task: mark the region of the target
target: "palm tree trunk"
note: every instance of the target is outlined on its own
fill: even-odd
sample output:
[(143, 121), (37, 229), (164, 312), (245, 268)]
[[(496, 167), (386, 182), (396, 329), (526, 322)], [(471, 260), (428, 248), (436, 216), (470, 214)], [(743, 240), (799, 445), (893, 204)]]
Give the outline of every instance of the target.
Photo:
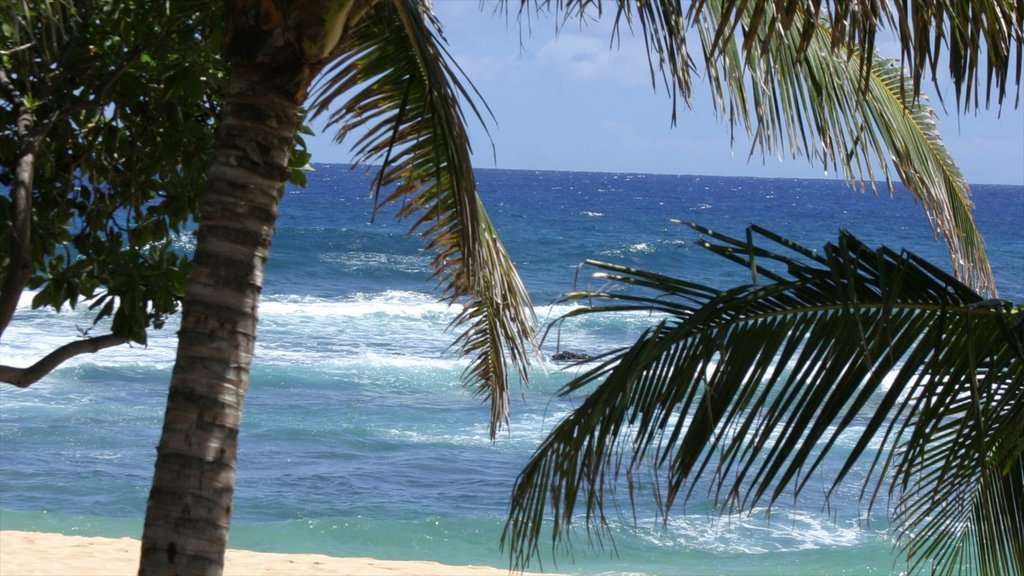
[(258, 301), (264, 269), (284, 183), (289, 172), (287, 165), (299, 116), (298, 103), (267, 84), (266, 76), (236, 68), (227, 84), (224, 107), (201, 206), (197, 245), (184, 302), (177, 352), (144, 527), (140, 574), (221, 575), (230, 519), (235, 476), (237, 438), (255, 339)]

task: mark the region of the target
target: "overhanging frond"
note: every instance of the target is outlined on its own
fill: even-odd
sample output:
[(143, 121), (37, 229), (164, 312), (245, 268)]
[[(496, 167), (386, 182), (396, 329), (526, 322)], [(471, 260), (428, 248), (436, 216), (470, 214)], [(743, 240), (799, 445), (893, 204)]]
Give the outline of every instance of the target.
[[(686, 56), (685, 41), (677, 31), (692, 28), (710, 16), (717, 22), (704, 41), (704, 61), (721, 60), (739, 38), (744, 57), (770, 51), (776, 36), (794, 37), (803, 50), (820, 21), (833, 30), (830, 49), (856, 54), (866, 75), (879, 35), (893, 34), (899, 45), (901, 62), (908, 68), (910, 102), (921, 93), (922, 80), (929, 76), (936, 88), (948, 76), (953, 82), (957, 104), (966, 112), (982, 107), (980, 92), (984, 86), (984, 105), (1002, 105), (1011, 86), (1016, 86), (1016, 100), (1019, 105), (1024, 35), (1024, 12), (1019, 1), (1003, 0), (916, 3), (906, 2), (867, 2), (863, 0), (833, 0), (804, 2), (773, 0), (752, 2), (745, 0), (698, 0), (685, 4), (678, 0), (635, 2), (628, 0), (519, 0), (519, 13), (551, 9), (567, 19), (602, 13), (607, 5), (615, 6), (617, 23), (637, 24), (645, 41), (653, 68), (672, 75), (685, 58), (673, 58), (673, 54)], [(747, 34), (752, 30), (767, 30), (767, 35)], [(939, 66), (945, 61), (947, 73), (939, 74)], [(500, 0), (502, 10), (512, 0)]]
[(353, 147), (358, 163), (381, 165), (375, 184), (376, 193), (388, 190), (378, 204), (399, 203), (398, 216), (413, 218), (412, 229), (425, 238), (433, 255), (433, 270), (444, 299), (464, 305), (454, 324), (467, 330), (457, 341), (463, 354), (473, 357), (465, 375), (492, 404), (491, 435), (507, 420), (508, 390), (505, 363), (512, 362), (524, 382), (533, 343), (533, 313), (529, 298), (478, 197), (470, 157), (470, 148), (460, 101), (468, 103), (476, 117), (482, 121), (481, 112), (474, 103), (475, 90), (461, 79), (445, 48), (438, 23), (422, 0), (394, 0), (373, 3), (344, 34), (337, 59), (327, 71), (315, 94), (315, 114), (329, 114), (327, 126), (337, 128), (337, 142), (355, 130), (363, 131)]
[[(1022, 42), (1020, 6), (994, 0), (972, 5), (930, 5), (928, 10), (908, 10), (907, 6), (840, 1), (821, 3), (702, 0), (685, 7), (677, 0), (630, 1), (624, 0), (520, 0), (520, 18), (534, 10), (552, 10), (560, 20), (583, 20), (614, 11), (613, 43), (625, 28), (644, 41), (653, 80), (660, 76), (673, 98), (672, 123), (677, 95), (690, 102), (692, 54), (700, 53), (715, 107), (733, 130), (741, 126), (753, 140), (751, 154), (803, 156), (841, 174), (848, 182), (875, 189), (876, 174), (893, 191), (892, 167), (926, 213), (935, 233), (945, 239), (956, 276), (977, 290), (997, 296), (982, 239), (971, 218), (970, 187), (942, 143), (929, 102), (920, 91), (920, 79), (927, 66), (934, 72), (941, 52), (935, 43), (947, 33), (973, 50), (992, 45), (995, 54), (987, 62), (988, 82), (995, 82), (1002, 102), (1009, 64)], [(888, 26), (898, 31), (907, 70), (879, 56), (874, 49), (878, 29)], [(982, 62), (951, 51), (946, 57), (970, 88)], [(693, 52), (687, 49), (687, 33), (693, 31), (701, 47)]]
[[(754, 2), (742, 18), (745, 34), (717, 47), (719, 58), (708, 61), (708, 80), (716, 107), (732, 126), (743, 126), (763, 155), (786, 150), (794, 157), (806, 154), (810, 160), (820, 162), (824, 169), (841, 171), (847, 181), (874, 188), (876, 167), (892, 193), (891, 164), (912, 196), (922, 205), (935, 233), (945, 239), (956, 276), (977, 290), (995, 296), (995, 286), (982, 239), (971, 217), (970, 187), (944, 145), (936, 125), (934, 112), (924, 96), (914, 98), (910, 80), (893, 61), (881, 58), (875, 52), (846, 49), (836, 37), (837, 31), (818, 21), (809, 27), (803, 26), (804, 15), (792, 13), (793, 26), (783, 33), (758, 19), (758, 14), (770, 9)], [(728, 10), (728, 2), (708, 1), (698, 28), (706, 52), (711, 50)], [(762, 49), (751, 52), (745, 44), (752, 42)]]
[[(652, 468), (665, 488), (658, 509), (668, 512), (677, 500), (690, 498), (699, 480), (710, 481), (716, 501), (727, 509), (775, 504), (782, 495), (803, 492), (809, 479), (825, 474), (820, 465), (842, 434), (857, 434), (856, 446), (831, 481), (834, 489), (858, 463), (869, 465), (864, 494), (872, 504), (880, 493), (892, 495), (897, 539), (915, 569), (930, 562), (945, 573), (1011, 574), (1024, 568), (1021, 457), (1024, 447), (1024, 308), (985, 299), (956, 279), (910, 253), (868, 248), (846, 233), (817, 254), (755, 227), (761, 246), (696, 227), (709, 237), (704, 247), (745, 267), (751, 266), (765, 281), (722, 291), (608, 264), (591, 263), (601, 274), (631, 287), (627, 295), (574, 293), (573, 300), (602, 300), (577, 313), (598, 313), (655, 303), (664, 316), (627, 348), (613, 353), (566, 385), (563, 395), (596, 385), (576, 409), (551, 432), (517, 480), (503, 540), (521, 567), (539, 552), (540, 525), (550, 510), (554, 517), (553, 547), (561, 544), (582, 506), (584, 524), (600, 533), (604, 528), (604, 495), (618, 477)], [(868, 443), (882, 443), (876, 455)]]

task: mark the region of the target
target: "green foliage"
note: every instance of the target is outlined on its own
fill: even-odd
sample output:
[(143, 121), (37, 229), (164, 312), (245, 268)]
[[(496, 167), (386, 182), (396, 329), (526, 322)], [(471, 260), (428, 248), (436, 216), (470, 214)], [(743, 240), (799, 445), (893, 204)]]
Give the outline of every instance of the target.
[[(314, 114), (327, 113), (336, 100), (344, 100), (330, 115), (327, 125), (338, 128), (336, 140), (340, 141), (352, 130), (361, 128), (366, 131), (353, 146), (357, 162), (381, 165), (374, 187), (378, 204), (400, 204), (398, 216), (413, 218), (412, 232), (418, 232), (433, 253), (432, 267), (443, 297), (464, 307), (452, 326), (464, 329), (454, 345), (472, 360), (463, 375), (491, 405), (491, 437), (507, 422), (509, 392), (506, 363), (512, 364), (524, 382), (533, 345), (533, 315), (529, 297), (476, 192), (476, 184), (470, 158), (470, 147), (460, 102), (468, 104), (478, 120), (484, 121), (474, 102), (475, 89), (461, 79), (461, 71), (451, 62), (437, 21), (421, 0), (374, 2), (342, 39), (339, 58), (330, 66), (315, 93)], [(378, 193), (391, 187), (383, 199)]]
[[(659, 73), (668, 85), (674, 85), (685, 100), (689, 98), (691, 57), (698, 51), (688, 51), (685, 30), (701, 28), (700, 20), (715, 19), (716, 25), (703, 31), (701, 56), (705, 62), (721, 62), (737, 44), (745, 58), (771, 54), (780, 35), (794, 40), (794, 45), (805, 49), (822, 21), (832, 30), (831, 50), (850, 53), (860, 65), (860, 71), (867, 75), (879, 31), (888, 31), (895, 36), (909, 79), (909, 101), (920, 95), (922, 80), (929, 76), (941, 94), (947, 79), (952, 81), (957, 102), (965, 112), (981, 107), (980, 90), (984, 87), (984, 103), (1002, 105), (1008, 98), (1008, 90), (1016, 85), (1018, 102), (1022, 67), (1021, 41), (1024, 36), (1024, 15), (1021, 4), (1012, 0), (963, 0), (923, 3), (864, 2), (860, 0), (830, 0), (826, 2), (703, 0), (684, 2), (677, 0), (499, 0), (499, 11), (508, 11), (508, 5), (518, 3), (520, 18), (535, 10), (552, 10), (561, 22), (574, 18), (584, 21), (603, 12), (614, 12), (617, 36), (622, 25), (640, 33), (648, 50), (653, 81)], [(943, 60), (947, 65), (947, 74), (938, 73)]]
[[(934, 76), (947, 26), (962, 48), (975, 55), (983, 45), (990, 50), (988, 61), (971, 60), (950, 49), (950, 73), (966, 111), (978, 107), (976, 96), (972, 106), (969, 94), (978, 87), (978, 73), (986, 73), (989, 88), (998, 90), (997, 101), (1003, 103), (1012, 60), (1017, 59), (1016, 81), (1019, 89), (1022, 30), (1022, 9), (1002, 0), (931, 6), (925, 11), (886, 3), (868, 9), (846, 0), (823, 4), (767, 1), (702, 0), (690, 3), (667, 0), (632, 2), (621, 0), (520, 0), (521, 18), (532, 5), (583, 21), (610, 8), (614, 13), (613, 43), (625, 28), (641, 37), (647, 50), (652, 83), (662, 82), (673, 98), (673, 124), (677, 97), (689, 104), (696, 72), (707, 80), (716, 113), (726, 120), (729, 130), (744, 129), (753, 143), (749, 154), (804, 156), (827, 171), (840, 172), (849, 183), (876, 189), (876, 175), (893, 191), (891, 172), (894, 168), (911, 195), (921, 204), (936, 234), (945, 237), (956, 275), (976, 289), (996, 295), (982, 239), (970, 217), (970, 189), (939, 136), (931, 107), (920, 91), (921, 78), (928, 67)], [(875, 53), (876, 30), (891, 24), (900, 38), (906, 70)]]
[(565, 386), (561, 394), (586, 393), (579, 406), (550, 433), (517, 480), (504, 538), (518, 564), (525, 565), (538, 551), (541, 524), (549, 508), (554, 516), (553, 546), (562, 542), (582, 501), (587, 528), (604, 529), (605, 494), (621, 474), (634, 479), (644, 467), (659, 475), (659, 509), (669, 513), (676, 501), (689, 499), (701, 479), (711, 482), (711, 494), (726, 511), (775, 504), (785, 495), (799, 494), (827, 473), (819, 466), (843, 433), (856, 435), (855, 447), (830, 482), (833, 491), (863, 459), (869, 464), (864, 486), (871, 507), (881, 494), (891, 499), (896, 538), (913, 572), (1019, 574), (1024, 568), (1024, 417), (1024, 307), (985, 298), (947, 273), (910, 253), (868, 248), (846, 232), (818, 253), (754, 226), (745, 241), (693, 226), (711, 240), (699, 240), (702, 246), (752, 272), (750, 284), (722, 289), (612, 264), (587, 261), (614, 288), (600, 292), (571, 292), (566, 299), (587, 303), (567, 316), (624, 311), (654, 312), (655, 322), (630, 346), (609, 352)]
[[(970, 187), (944, 146), (926, 96), (916, 94), (911, 80), (895, 61), (884, 58), (863, 46), (856, 49), (836, 45), (843, 32), (835, 30), (827, 20), (804, 23), (806, 17), (798, 12), (790, 16), (792, 26), (783, 34), (768, 25), (777, 18), (770, 3), (749, 7), (735, 15), (744, 23), (744, 35), (718, 45), (719, 58), (707, 61), (707, 77), (717, 112), (726, 116), (730, 126), (742, 126), (763, 155), (788, 151), (792, 156), (805, 155), (825, 169), (842, 173), (848, 182), (875, 189), (878, 172), (893, 193), (892, 172), (893, 167), (911, 195), (921, 204), (936, 234), (946, 240), (955, 275), (979, 291), (995, 295), (995, 288), (983, 241), (971, 217)], [(708, 0), (697, 25), (704, 51), (710, 51), (715, 32), (722, 27), (727, 2)], [(758, 21), (755, 16), (763, 11), (766, 19)]]
[[(108, 0), (75, 4), (61, 2), (13, 3), (2, 10), (2, 46), (23, 46), (3, 56), (12, 91), (2, 94), (0, 145), (0, 186), (12, 187), (15, 176), (13, 161), (26, 144), (38, 140), (32, 194), (32, 276), (27, 287), (38, 290), (32, 306), (59, 309), (89, 300), (95, 322), (110, 317), (113, 333), (144, 344), (148, 327), (161, 328), (167, 315), (174, 313), (182, 296), (188, 259), (183, 246), (196, 215), (219, 106), (220, 86), (227, 70), (219, 55), (219, 4)], [(0, 283), (11, 262), (13, 206), (9, 198), (0, 196)], [(293, 183), (304, 185), (310, 157), (300, 133), (291, 162)], [(14, 129), (19, 112), (30, 110), (36, 119), (30, 134), (21, 135)]]
[(310, 161), (313, 155), (307, 149), (304, 136), (316, 135), (309, 126), (303, 122), (300, 122), (295, 137), (295, 147), (289, 158), (288, 166), (290, 171), (289, 178), (289, 182), (297, 186), (304, 187), (307, 185), (307, 181), (306, 172), (313, 171)]
[[(111, 316), (113, 333), (144, 344), (148, 327), (161, 327), (165, 317), (175, 311), (184, 288), (187, 258), (179, 240), (196, 211), (218, 108), (217, 95), (223, 71), (209, 27), (217, 11), (194, 12), (189, 6), (141, 1), (120, 2), (106, 1), (70, 5), (59, 3), (23, 3), (3, 9), (3, 46), (26, 40), (25, 49), (11, 53), (6, 71), (18, 93), (31, 96), (35, 124), (27, 139), (12, 129), (21, 104), (8, 93), (0, 109), (0, 149), (6, 162), (0, 169), (0, 184), (8, 188), (14, 184), (14, 166), (7, 163), (30, 138), (38, 139), (32, 193), (32, 276), (27, 287), (38, 290), (32, 306), (59, 309), (89, 300), (97, 321)], [(0, 281), (6, 271), (11, 247), (12, 202), (5, 196), (0, 203)]]

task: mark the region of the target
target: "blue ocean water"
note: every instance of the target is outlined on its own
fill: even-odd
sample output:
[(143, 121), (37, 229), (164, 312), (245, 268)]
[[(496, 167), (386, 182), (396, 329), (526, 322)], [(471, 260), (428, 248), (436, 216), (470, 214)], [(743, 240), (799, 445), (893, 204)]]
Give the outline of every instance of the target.
[[(554, 399), (553, 392), (573, 375), (551, 362), (534, 368), (530, 387), (514, 397), (511, 429), (492, 442), (487, 438), (487, 409), (458, 382), (465, 363), (447, 351), (453, 335), (445, 329), (458, 310), (436, 302), (423, 245), (385, 212), (370, 223), (369, 177), (339, 165), (317, 165), (307, 188), (287, 190), (267, 270), (257, 348), (243, 424), (231, 545), (238, 548), (506, 566), (498, 544), (513, 480), (543, 436), (579, 399)], [(569, 308), (549, 303), (573, 284), (580, 260), (594, 257), (664, 271), (712, 284), (744, 281), (745, 272), (713, 258), (694, 245), (695, 234), (670, 219), (692, 221), (739, 236), (748, 223), (758, 223), (814, 247), (834, 239), (843, 227), (870, 243), (910, 248), (944, 266), (948, 260), (943, 243), (933, 238), (921, 209), (903, 192), (876, 198), (835, 181), (484, 170), (478, 173), (480, 191), (544, 321)], [(0, 528), (114, 536), (139, 536), (175, 345), (175, 322), (152, 335), (149, 347), (125, 347), (75, 359), (27, 390), (0, 387)], [(591, 550), (586, 533), (578, 532), (572, 554), (545, 558), (544, 569), (577, 574), (891, 574), (902, 568), (887, 536), (884, 511), (867, 512), (852, 484), (823, 508), (813, 497), (771, 511), (718, 517), (698, 498), (660, 524), (651, 505), (640, 503), (636, 524), (623, 495), (621, 516), (613, 515), (614, 546)], [(985, 237), (1002, 298), (1024, 302), (1024, 186), (975, 186), (976, 220)], [(0, 349), (5, 364), (24, 364), (76, 335), (89, 321), (76, 312), (31, 311), (26, 295)], [(641, 314), (576, 322), (560, 331), (561, 348), (594, 353), (628, 342), (650, 319)]]

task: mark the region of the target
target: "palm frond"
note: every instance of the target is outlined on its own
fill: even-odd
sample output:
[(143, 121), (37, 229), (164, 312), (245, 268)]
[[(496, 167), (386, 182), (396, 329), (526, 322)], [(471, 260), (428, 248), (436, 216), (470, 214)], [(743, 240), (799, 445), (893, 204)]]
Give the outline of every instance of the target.
[[(840, 170), (848, 182), (875, 187), (875, 167), (893, 193), (890, 162), (912, 196), (922, 205), (936, 235), (945, 238), (956, 276), (977, 290), (995, 295), (995, 287), (983, 240), (971, 217), (970, 187), (944, 145), (937, 128), (934, 113), (924, 96), (912, 99), (911, 81), (893, 61), (882, 58), (875, 53), (836, 48), (836, 31), (820, 22), (809, 28), (799, 25), (804, 17), (792, 13), (793, 26), (783, 34), (762, 21), (756, 28), (757, 15), (768, 8), (758, 4), (747, 8), (746, 36), (716, 47), (721, 57), (708, 63), (708, 79), (715, 105), (732, 126), (742, 125), (764, 155), (785, 149), (794, 157), (805, 154), (828, 170)], [(727, 2), (708, 1), (698, 28), (707, 52), (728, 11)], [(750, 51), (743, 45), (753, 39), (762, 50)]]
[[(767, 29), (809, 38), (817, 21), (824, 20), (833, 31), (832, 46), (856, 53), (862, 64), (867, 64), (880, 30), (889, 29), (895, 34), (900, 45), (901, 59), (907, 66), (911, 80), (910, 95), (916, 97), (921, 91), (922, 79), (928, 74), (938, 89), (938, 65), (945, 59), (948, 63), (948, 74), (955, 87), (956, 99), (967, 110), (979, 107), (978, 93), (981, 75), (986, 78), (986, 106), (990, 101), (994, 89), (996, 102), (1002, 104), (1011, 81), (1017, 85), (1019, 95), (1022, 33), (1022, 14), (1020, 3), (1004, 1), (930, 3), (927, 7), (905, 3), (875, 3), (858, 0), (835, 0), (831, 2), (796, 3), (785, 0), (746, 3), (731, 1), (724, 2), (723, 23), (718, 27), (712, 50), (731, 40), (738, 29), (752, 21)], [(764, 43), (748, 37), (745, 41), (745, 50), (765, 48)], [(708, 2), (695, 2), (690, 11), (698, 14)], [(1015, 58), (1018, 62), (1014, 77), (1009, 76)], [(988, 54), (983, 63), (981, 54)], [(868, 73), (867, 65), (861, 71)]]
[[(727, 119), (731, 131), (741, 126), (753, 140), (751, 154), (804, 156), (828, 170), (840, 171), (848, 182), (875, 188), (876, 172), (893, 193), (892, 166), (913, 197), (922, 204), (936, 234), (945, 238), (956, 276), (978, 290), (997, 296), (983, 241), (972, 220), (969, 185), (940, 139), (933, 111), (919, 89), (924, 65), (934, 70), (941, 51), (934, 45), (948, 22), (951, 34), (974, 49), (990, 45), (996, 50), (987, 64), (989, 82), (996, 82), (1001, 103), (1013, 50), (1021, 51), (1021, 8), (1005, 2), (991, 1), (972, 6), (944, 5), (922, 10), (845, 1), (827, 3), (769, 2), (738, 2), (731, 0), (701, 0), (684, 9), (677, 0), (643, 2), (587, 0), (520, 1), (520, 17), (532, 10), (552, 10), (562, 19), (582, 20), (601, 14), (607, 4), (614, 6), (613, 42), (622, 32), (622, 27), (640, 35), (646, 46), (653, 81), (659, 74), (673, 98), (672, 123), (677, 95), (688, 103), (692, 89), (690, 52), (687, 47), (687, 30), (696, 31), (715, 110)], [(874, 52), (876, 31), (886, 25), (898, 31), (907, 71)], [(947, 58), (970, 87), (981, 63), (951, 51)], [(938, 26), (933, 39), (928, 24)]]
[[(474, 103), (475, 90), (460, 80), (460, 71), (451, 64), (439, 27), (426, 2), (418, 0), (396, 0), (371, 4), (342, 38), (338, 59), (327, 69), (315, 95), (315, 114), (329, 113), (328, 125), (337, 129), (337, 142), (356, 129), (363, 131), (353, 147), (358, 163), (381, 165), (375, 183), (375, 194), (388, 190), (378, 204), (399, 203), (398, 217), (412, 217), (412, 229), (426, 239), (433, 256), (432, 267), (444, 299), (464, 305), (453, 325), (467, 330), (457, 341), (462, 354), (473, 356), (465, 375), (492, 404), (491, 436), (507, 421), (508, 387), (505, 365), (510, 360), (524, 382), (533, 343), (533, 313), (529, 298), (477, 194), (461, 102), (467, 102), (479, 120), (482, 113)], [(335, 102), (344, 98), (344, 102), (335, 108)]]
[[(601, 313), (647, 302), (666, 314), (631, 345), (608, 356), (565, 386), (565, 395), (596, 385), (576, 410), (554, 428), (517, 479), (503, 539), (517, 565), (523, 566), (539, 553), (540, 526), (549, 512), (553, 515), (552, 547), (561, 546), (582, 505), (584, 525), (600, 533), (605, 529), (604, 494), (622, 474), (633, 478), (645, 467), (660, 476), (664, 490), (658, 509), (668, 513), (676, 501), (691, 498), (699, 480), (710, 481), (715, 500), (726, 509), (773, 505), (785, 494), (801, 494), (843, 434), (857, 434), (856, 445), (832, 480), (833, 491), (859, 462), (869, 464), (863, 491), (872, 505), (879, 494), (892, 495), (898, 540), (915, 569), (932, 562), (945, 573), (1013, 573), (1024, 568), (1024, 554), (1018, 537), (1024, 530), (1020, 461), (1024, 446), (1024, 308), (988, 299), (912, 253), (868, 248), (846, 232), (817, 254), (754, 226), (746, 242), (694, 226), (711, 240), (701, 240), (706, 248), (769, 280), (722, 291), (609, 264), (590, 262), (602, 276), (630, 286), (632, 292), (573, 293), (574, 301), (601, 300), (577, 313)], [(869, 443), (881, 440), (881, 449), (872, 456)]]
[[(915, 100), (920, 93), (923, 78), (930, 75), (932, 82), (941, 93), (939, 65), (946, 61), (948, 77), (952, 80), (957, 103), (966, 112), (982, 106), (979, 94), (984, 80), (984, 105), (1002, 105), (1011, 86), (1017, 85), (1016, 98), (1019, 103), (1024, 29), (1024, 12), (1019, 1), (995, 0), (917, 4), (906, 2), (867, 2), (863, 0), (839, 0), (804, 2), (785, 0), (750, 2), (743, 0), (696, 0), (684, 8), (679, 0), (658, 0), (650, 2), (631, 2), (627, 0), (608, 0), (616, 7), (617, 21), (632, 23), (630, 16), (636, 15), (652, 62), (672, 74), (682, 59), (672, 59), (673, 53), (665, 48), (680, 46), (674, 53), (686, 56), (685, 43), (678, 31), (697, 26), (698, 22), (710, 16), (717, 22), (704, 41), (704, 59), (709, 62), (720, 59), (739, 38), (744, 56), (770, 51), (776, 36), (794, 37), (803, 52), (820, 20), (833, 30), (829, 50), (855, 53), (865, 75), (880, 31), (895, 34), (910, 79), (908, 100)], [(519, 0), (520, 14), (533, 10), (550, 9), (577, 18), (590, 14), (601, 14), (605, 4), (602, 0)], [(767, 34), (748, 35), (749, 30), (767, 30)], [(510, 0), (501, 0), (504, 7)]]

